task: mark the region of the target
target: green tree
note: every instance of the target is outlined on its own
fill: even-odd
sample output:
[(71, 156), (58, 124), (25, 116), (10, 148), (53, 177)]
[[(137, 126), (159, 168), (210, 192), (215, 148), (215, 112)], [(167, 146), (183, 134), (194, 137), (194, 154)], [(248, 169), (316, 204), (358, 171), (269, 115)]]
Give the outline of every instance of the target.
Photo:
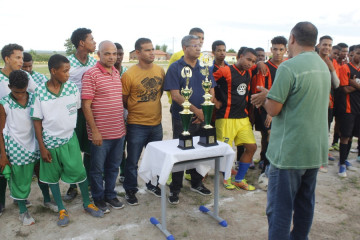
[(70, 55), (75, 53), (76, 52), (76, 48), (75, 47), (72, 43), (70, 38), (69, 38), (65, 40), (64, 46), (66, 50), (66, 55)]
[(155, 50), (160, 50), (161, 46), (160, 48), (160, 45), (156, 45), (155, 48)]
[(231, 53), (236, 53), (236, 51), (232, 48), (231, 48), (226, 52)]
[(165, 44), (164, 43), (161, 47), (161, 50), (166, 53), (167, 51), (168, 46)]

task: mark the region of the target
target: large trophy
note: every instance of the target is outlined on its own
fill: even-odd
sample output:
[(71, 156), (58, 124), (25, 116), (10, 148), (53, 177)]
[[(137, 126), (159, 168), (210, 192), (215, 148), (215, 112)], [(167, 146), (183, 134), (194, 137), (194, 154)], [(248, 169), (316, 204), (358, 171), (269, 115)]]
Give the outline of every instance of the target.
[(192, 119), (193, 114), (194, 113), (190, 111), (191, 102), (190, 104), (189, 99), (193, 93), (192, 88), (188, 88), (189, 83), (189, 79), (192, 75), (192, 70), (187, 66), (183, 68), (181, 72), (181, 76), (186, 79), (186, 87), (181, 89), (181, 94), (185, 99), (186, 100), (182, 103), (183, 109), (180, 113), (181, 120), (183, 128), (183, 132), (180, 134), (179, 139), (179, 143), (178, 147), (184, 150), (191, 149), (193, 149), (193, 138), (189, 131), (189, 126)]
[(218, 145), (216, 135), (216, 129), (212, 126), (210, 124), (211, 122), (214, 105), (211, 101), (212, 96), (209, 92), (212, 87), (212, 82), (208, 80), (209, 72), (209, 66), (211, 66), (211, 62), (209, 61), (209, 57), (206, 53), (201, 57), (200, 61), (200, 65), (205, 68), (201, 69), (201, 74), (205, 76), (205, 80), (202, 81), (202, 86), (205, 92), (203, 96), (205, 100), (202, 104), (201, 103), (204, 116), (204, 119), (205, 125), (201, 128), (200, 133), (200, 140), (197, 144), (207, 147), (211, 146)]

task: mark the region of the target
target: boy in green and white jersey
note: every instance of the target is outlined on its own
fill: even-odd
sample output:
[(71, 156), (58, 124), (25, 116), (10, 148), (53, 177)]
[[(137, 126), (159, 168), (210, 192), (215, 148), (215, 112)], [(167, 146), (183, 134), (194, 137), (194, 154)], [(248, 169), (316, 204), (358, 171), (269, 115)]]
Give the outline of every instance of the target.
[(26, 199), (28, 198), (31, 188), (32, 177), (35, 163), (39, 160), (39, 154), (38, 147), (35, 140), (35, 135), (33, 125), (30, 116), (30, 106), (33, 94), (27, 92), (28, 80), (27, 74), (23, 71), (19, 70), (15, 70), (10, 73), (9, 80), (9, 88), (12, 92), (0, 100), (0, 152), (1, 156), (0, 163), (1, 172), (6, 165), (10, 165), (12, 172), (9, 183), (11, 197), (17, 201), (20, 210), (20, 214), (19, 218), (23, 225), (31, 225), (36, 222), (30, 215), (26, 206)]
[(40, 166), (40, 182), (48, 183), (58, 207), (59, 213), (59, 219), (57, 223), (60, 226), (66, 226), (69, 222), (68, 214), (63, 204), (60, 193), (59, 182), (60, 179), (65, 182), (70, 184), (74, 184), (78, 183), (82, 194), (84, 210), (95, 217), (103, 217), (103, 212), (94, 205), (90, 203), (88, 189), (88, 183), (84, 167), (82, 162), (80, 149), (75, 131), (77, 115), (77, 111), (80, 107), (80, 94), (78, 89), (74, 83), (68, 81), (70, 67), (69, 60), (65, 57), (58, 54), (51, 56), (48, 63), (51, 76), (49, 81), (39, 86), (35, 91), (35, 96), (32, 103), (31, 117), (34, 121), (35, 132), (39, 145), (41, 157)]
[(23, 64), (21, 69), (26, 72), (29, 73), (36, 84), (39, 85), (49, 80), (47, 78), (45, 75), (35, 71), (33, 71), (33, 61), (31, 53), (23, 52)]

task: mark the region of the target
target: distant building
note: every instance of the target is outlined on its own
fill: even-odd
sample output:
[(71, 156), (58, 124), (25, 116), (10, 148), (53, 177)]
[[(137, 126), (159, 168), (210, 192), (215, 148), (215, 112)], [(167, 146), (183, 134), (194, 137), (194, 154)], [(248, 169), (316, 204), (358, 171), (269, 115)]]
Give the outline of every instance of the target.
[[(160, 50), (154, 50), (155, 60), (156, 61), (165, 61), (170, 59), (170, 55), (169, 54), (164, 52)], [(135, 51), (137, 50), (134, 50), (129, 53), (129, 57), (130, 61), (135, 60), (137, 60), (137, 57)]]
[(227, 63), (232, 64), (236, 63), (237, 60), (236, 59), (237, 53), (226, 53), (225, 60)]

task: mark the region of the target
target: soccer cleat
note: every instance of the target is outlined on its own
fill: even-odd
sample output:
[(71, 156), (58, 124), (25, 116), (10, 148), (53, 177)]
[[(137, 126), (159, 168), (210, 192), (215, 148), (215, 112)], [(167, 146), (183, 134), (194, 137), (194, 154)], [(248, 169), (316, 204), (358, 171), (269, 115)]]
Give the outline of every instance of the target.
[(93, 204), (89, 204), (85, 209), (84, 207), (85, 212), (89, 213), (91, 216), (95, 217), (100, 218), (104, 217), (104, 212), (98, 208)]
[(59, 219), (57, 223), (58, 226), (63, 227), (67, 226), (69, 223), (69, 216), (66, 210), (64, 209), (62, 210), (60, 210), (59, 215)]
[(191, 181), (191, 174), (184, 173), (185, 180)]
[(346, 165), (344, 164), (342, 165), (340, 165), (339, 169), (338, 176), (343, 178), (347, 177), (346, 169)]
[(205, 196), (209, 196), (212, 195), (211, 191), (208, 189), (202, 184), (200, 186), (196, 188), (190, 187), (190, 190), (198, 193)]
[(134, 206), (139, 205), (138, 200), (135, 195), (135, 192), (131, 191), (127, 191), (129, 192), (126, 192), (125, 198), (128, 204), (132, 206)]
[(23, 224), (25, 226), (29, 226), (35, 224), (35, 221), (31, 216), (28, 211), (25, 212), (19, 215), (19, 219)]
[(232, 184), (236, 186), (239, 190), (241, 187), (241, 189), (249, 191), (254, 191), (255, 189), (255, 187), (247, 183), (248, 182), (244, 179), (239, 182), (235, 180), (231, 182), (233, 183)]
[(51, 202), (44, 202), (43, 205), (44, 207), (49, 209), (56, 213), (58, 212), (58, 207), (55, 203)]
[(265, 191), (267, 191), (268, 185), (268, 178), (265, 173), (261, 173), (263, 174), (260, 174), (258, 181), (258, 184), (261, 189)]
[(352, 171), (357, 171), (357, 168), (352, 165), (347, 159), (345, 162), (346, 168), (347, 170)]
[(340, 150), (339, 145), (338, 143), (334, 143), (332, 146), (334, 150), (339, 151)]
[(179, 204), (179, 193), (171, 192), (170, 193), (168, 199), (169, 203), (175, 205)]
[(331, 151), (335, 150), (334, 149), (333, 146), (330, 146), (328, 150)]
[(227, 179), (229, 180), (224, 180), (223, 183), (224, 187), (228, 190), (232, 190), (237, 188), (232, 184), (231, 183), (231, 178)]
[(166, 183), (166, 185), (170, 186), (170, 185), (172, 182), (172, 173), (170, 173), (168, 179)]
[(69, 187), (69, 188), (66, 194), (63, 198), (64, 201), (72, 201), (78, 194), (77, 188), (75, 188)]
[(319, 168), (319, 171), (323, 173), (327, 173), (328, 171), (328, 169), (326, 167), (322, 166)]
[(257, 164), (259, 163), (261, 159), (253, 159), (253, 161), (256, 165)]

